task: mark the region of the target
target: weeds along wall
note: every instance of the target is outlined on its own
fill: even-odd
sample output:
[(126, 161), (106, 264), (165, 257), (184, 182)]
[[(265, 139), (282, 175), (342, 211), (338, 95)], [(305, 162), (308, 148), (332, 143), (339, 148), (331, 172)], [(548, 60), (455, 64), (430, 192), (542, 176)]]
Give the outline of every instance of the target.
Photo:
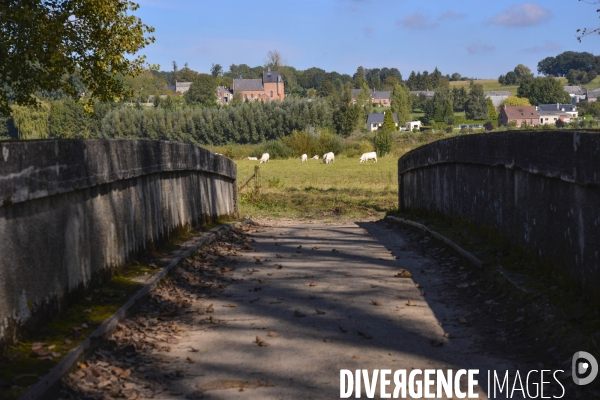
[(169, 237), (176, 230), (198, 225), (215, 218), (237, 215), (237, 172), (235, 162), (193, 145), (160, 141), (97, 140), (41, 140), (41, 141), (0, 142), (0, 342), (6, 343), (14, 340), (23, 326), (30, 326), (54, 313), (72, 295), (86, 288), (93, 281), (106, 276), (114, 268), (125, 264), (130, 255), (146, 250), (151, 244)]
[(561, 276), (568, 276), (586, 293), (598, 297), (600, 284), (600, 134), (582, 131), (515, 131), (463, 136), (438, 141), (411, 151), (399, 159), (399, 209), (403, 211), (414, 210), (431, 211), (471, 221), (478, 225), (493, 228), (503, 233)]

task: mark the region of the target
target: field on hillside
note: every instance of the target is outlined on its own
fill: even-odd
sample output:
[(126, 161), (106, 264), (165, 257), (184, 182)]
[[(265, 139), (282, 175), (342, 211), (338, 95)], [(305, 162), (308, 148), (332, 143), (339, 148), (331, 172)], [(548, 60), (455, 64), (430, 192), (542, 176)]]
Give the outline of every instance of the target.
[[(279, 160), (272, 160), (265, 164), (260, 164), (261, 188), (255, 191), (253, 182), (240, 192), (240, 216), (305, 219), (372, 218), (380, 218), (390, 209), (397, 208), (398, 194), (397, 171), (397, 157), (385, 157), (379, 159), (377, 163), (359, 163), (358, 158), (336, 158), (334, 164), (326, 165), (320, 160), (310, 160), (302, 164), (299, 159)], [(245, 183), (254, 173), (254, 168), (258, 161), (237, 161), (239, 186)]]
[[(512, 95), (516, 95), (519, 85), (503, 86), (498, 83), (497, 79), (479, 79), (474, 81), (475, 83), (484, 85), (484, 91), (510, 91)], [(590, 90), (596, 89), (600, 87), (600, 76), (599, 76), (587, 84), (580, 85)], [(458, 86), (456, 87), (464, 86), (469, 87), (469, 81), (452, 81), (450, 83), (451, 87)], [(564, 86), (568, 85), (567, 79), (563, 77), (555, 78), (559, 79)]]

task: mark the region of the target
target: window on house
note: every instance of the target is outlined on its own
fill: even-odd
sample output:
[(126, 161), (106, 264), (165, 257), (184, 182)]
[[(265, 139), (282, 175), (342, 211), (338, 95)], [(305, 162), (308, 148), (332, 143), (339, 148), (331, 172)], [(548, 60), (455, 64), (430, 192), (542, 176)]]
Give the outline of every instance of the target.
[(251, 94), (251, 99), (254, 99), (254, 94)]
[(273, 91), (270, 91), (270, 97), (273, 97)]

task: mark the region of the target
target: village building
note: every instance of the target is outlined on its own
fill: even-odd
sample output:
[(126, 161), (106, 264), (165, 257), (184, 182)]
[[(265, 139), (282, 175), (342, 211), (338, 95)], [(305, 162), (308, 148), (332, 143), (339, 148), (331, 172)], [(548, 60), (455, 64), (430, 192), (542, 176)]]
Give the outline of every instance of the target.
[[(384, 114), (382, 113), (372, 113), (368, 115), (367, 122), (367, 131), (371, 132), (376, 131), (381, 127), (384, 121)], [(398, 126), (398, 121), (397, 114), (393, 113), (396, 129)]]
[(589, 102), (596, 102), (600, 94), (600, 88), (593, 90), (588, 90), (587, 93), (586, 100)]
[(559, 114), (566, 115), (570, 118), (578, 118), (578, 113), (577, 106), (572, 104), (562, 104), (556, 103), (558, 104), (549, 104), (539, 105), (537, 108), (538, 112), (553, 112)]
[(233, 98), (233, 93), (228, 89), (222, 86), (218, 86), (216, 92), (217, 99), (217, 103), (221, 105), (226, 105), (230, 103)]
[(433, 98), (435, 94), (435, 91), (427, 90), (423, 91), (410, 91), (409, 93), (412, 95), (420, 96), (424, 96), (426, 98)]
[(230, 89), (234, 95), (240, 92), (242, 100), (255, 101), (259, 100), (263, 101), (270, 100), (284, 100), (285, 96), (284, 89), (284, 83), (282, 78), (278, 72), (269, 70), (265, 71), (264, 70), (262, 79), (234, 79)]
[[(373, 89), (369, 89), (369, 95), (372, 103), (380, 106), (387, 107), (391, 105), (391, 91), (377, 91)], [(352, 104), (356, 104), (357, 98), (360, 93), (361, 89), (352, 89), (351, 95), (352, 97)]]
[(485, 95), (486, 98), (490, 98), (494, 107), (500, 107), (503, 102), (511, 95), (510, 91), (487, 91), (486, 90)]
[(518, 127), (525, 126), (535, 126), (540, 124), (540, 116), (535, 106), (505, 106), (500, 109), (498, 120), (498, 126), (508, 126), (514, 124)]
[(572, 103), (575, 104), (581, 101), (583, 101), (587, 99), (587, 89), (579, 86), (563, 86), (563, 89), (568, 93), (571, 98)]
[(181, 95), (185, 94), (189, 89), (192, 83), (193, 82), (181, 82), (175, 81), (175, 85), (170, 85), (169, 84), (168, 89), (173, 91)]

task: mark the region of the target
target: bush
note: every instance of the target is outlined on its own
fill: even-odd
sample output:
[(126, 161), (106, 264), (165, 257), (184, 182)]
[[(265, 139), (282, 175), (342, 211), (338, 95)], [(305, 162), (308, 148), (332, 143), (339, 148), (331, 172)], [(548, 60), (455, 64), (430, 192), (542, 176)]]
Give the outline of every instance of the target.
[(494, 125), (493, 124), (491, 121), (487, 121), (484, 125), (485, 130), (490, 131), (492, 131), (494, 129)]
[(445, 128), (445, 132), (449, 134), (451, 134), (453, 131), (453, 125), (449, 125)]
[(390, 152), (392, 147), (392, 142), (393, 144), (391, 133), (387, 130), (381, 130), (376, 133), (374, 141), (374, 145), (377, 153), (380, 157)]
[(270, 159), (285, 159), (290, 158), (295, 156), (295, 151), (280, 140), (272, 140), (264, 143), (261, 147), (260, 153), (269, 153)]
[(304, 131), (295, 131), (289, 136), (282, 138), (284, 143), (295, 151), (295, 155), (299, 156), (306, 153), (310, 157), (316, 153), (316, 149), (318, 144), (317, 140), (316, 135), (303, 130)]
[(339, 135), (335, 134), (328, 130), (324, 129), (318, 132), (318, 137), (317, 142), (315, 150), (314, 148), (316, 154), (322, 155), (328, 152), (332, 152), (335, 154), (341, 154), (344, 150), (344, 144), (343, 140)]

